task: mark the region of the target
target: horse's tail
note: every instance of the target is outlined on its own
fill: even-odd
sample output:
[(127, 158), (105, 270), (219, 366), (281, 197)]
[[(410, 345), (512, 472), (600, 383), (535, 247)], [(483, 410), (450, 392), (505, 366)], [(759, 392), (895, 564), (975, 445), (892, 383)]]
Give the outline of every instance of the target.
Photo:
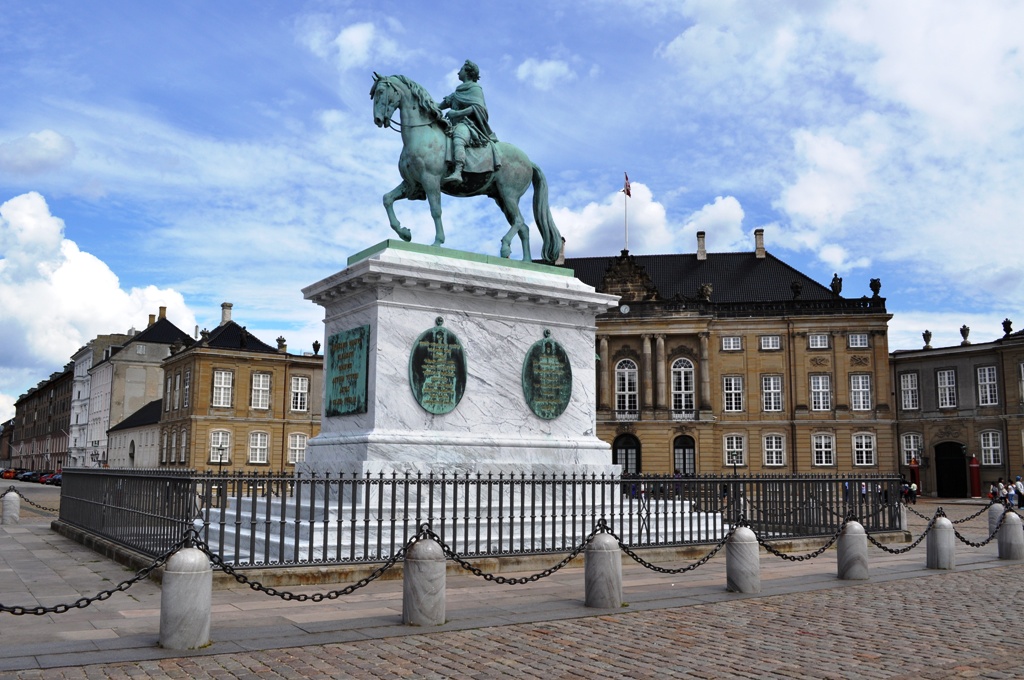
[(562, 238), (558, 229), (554, 222), (550, 209), (548, 199), (548, 187), (545, 175), (536, 164), (532, 164), (533, 204), (534, 217), (543, 240), (542, 253), (542, 259), (547, 263), (553, 264), (559, 259), (562, 252)]

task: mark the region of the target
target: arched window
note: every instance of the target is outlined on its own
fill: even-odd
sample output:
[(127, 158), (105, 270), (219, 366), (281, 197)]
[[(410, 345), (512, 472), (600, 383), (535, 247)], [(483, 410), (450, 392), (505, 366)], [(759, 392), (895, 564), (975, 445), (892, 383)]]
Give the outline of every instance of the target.
[(617, 363), (615, 370), (616, 382), (615, 394), (616, 398), (616, 415), (619, 420), (635, 420), (638, 416), (638, 372), (637, 365), (632, 359), (623, 359)]
[(693, 420), (695, 408), (694, 393), (694, 369), (693, 364), (689, 359), (681, 358), (674, 361), (671, 368), (672, 382), (672, 404), (673, 420)]
[(185, 464), (187, 459), (188, 441), (188, 430), (184, 428), (181, 431), (181, 441), (179, 459), (179, 463)]
[(641, 464), (640, 442), (635, 436), (626, 434), (617, 438), (613, 446), (613, 455), (612, 462), (617, 465), (621, 465), (623, 473), (628, 474), (635, 474), (640, 472)]

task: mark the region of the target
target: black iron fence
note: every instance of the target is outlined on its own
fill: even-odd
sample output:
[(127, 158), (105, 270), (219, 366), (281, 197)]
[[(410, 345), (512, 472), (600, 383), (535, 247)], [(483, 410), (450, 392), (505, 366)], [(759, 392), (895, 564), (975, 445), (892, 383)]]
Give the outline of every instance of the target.
[(393, 556), (426, 524), (454, 550), (467, 557), (566, 552), (579, 545), (602, 517), (625, 544), (635, 548), (717, 543), (732, 525), (743, 518), (761, 535), (778, 538), (833, 536), (848, 515), (856, 517), (869, 533), (899, 530), (899, 478), (893, 475), (853, 476), (702, 476), (698, 477), (646, 476), (605, 477), (518, 475), (404, 475), (328, 476), (226, 475), (158, 471), (65, 469), (60, 520), (154, 557), (176, 544), (191, 525), (225, 563), (240, 567), (377, 562)]

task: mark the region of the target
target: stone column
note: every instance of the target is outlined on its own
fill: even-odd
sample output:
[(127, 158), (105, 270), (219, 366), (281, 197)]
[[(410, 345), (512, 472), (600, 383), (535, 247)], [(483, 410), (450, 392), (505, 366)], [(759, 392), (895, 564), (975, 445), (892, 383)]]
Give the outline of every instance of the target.
[(935, 520), (927, 539), (926, 554), (926, 568), (931, 569), (955, 569), (955, 536), (953, 524), (948, 518), (940, 517)]
[(852, 521), (847, 523), (837, 542), (837, 554), (838, 578), (842, 580), (865, 580), (869, 579), (868, 566), (868, 544), (866, 532), (860, 522)]
[(655, 362), (656, 364), (655, 371), (656, 379), (655, 408), (667, 408), (666, 379), (667, 381), (667, 371), (665, 349), (665, 334), (656, 334)]
[(727, 590), (732, 592), (749, 593), (759, 593), (761, 589), (760, 580), (759, 545), (753, 531), (747, 527), (738, 527), (726, 543)]
[(444, 624), (446, 615), (446, 562), (444, 552), (437, 542), (428, 537), (415, 542), (409, 549), (404, 560), (403, 591), (403, 623), (407, 625), (423, 626)]
[(610, 408), (610, 399), (611, 395), (610, 380), (610, 376), (613, 368), (609, 363), (608, 336), (602, 334), (599, 338), (599, 356), (600, 360), (597, 368), (598, 372), (598, 409), (606, 409)]
[(699, 334), (700, 342), (700, 355), (699, 359), (700, 381), (700, 404), (699, 408), (702, 410), (712, 410), (710, 385), (711, 375), (709, 364), (709, 332), (703, 332)]
[(212, 602), (212, 570), (209, 559), (203, 551), (193, 548), (183, 548), (172, 555), (166, 564), (162, 577), (159, 642), (164, 649), (181, 650), (202, 648), (210, 643), (210, 626)]
[(616, 609), (622, 607), (622, 570), (620, 549), (617, 541), (607, 533), (598, 533), (592, 538), (585, 551), (585, 606), (593, 608)]
[(990, 536), (994, 532), (995, 532), (1006, 509), (1001, 503), (994, 503), (989, 507), (987, 516), (988, 520), (988, 527)]
[(651, 334), (644, 334), (642, 337), (642, 367), (643, 375), (642, 379), (643, 385), (641, 405), (643, 409), (650, 409), (652, 405), (653, 384)]
[(998, 558), (1004, 560), (1024, 560), (1024, 534), (1020, 517), (1010, 511), (1006, 516), (997, 536)]
[(18, 524), (20, 521), (20, 496), (13, 490), (9, 490), (3, 498), (2, 503), (3, 510), (2, 525), (8, 525)]

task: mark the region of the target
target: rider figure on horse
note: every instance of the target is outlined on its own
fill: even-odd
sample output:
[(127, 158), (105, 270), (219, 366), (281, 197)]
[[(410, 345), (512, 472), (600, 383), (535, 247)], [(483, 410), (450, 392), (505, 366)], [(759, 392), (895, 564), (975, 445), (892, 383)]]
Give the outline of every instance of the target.
[(483, 146), (490, 142), (498, 141), (488, 122), (488, 114), (482, 89), (478, 82), (480, 75), (479, 66), (467, 59), (458, 74), (461, 83), (452, 94), (444, 98), (437, 106), (441, 109), (451, 109), (446, 115), (452, 127), (454, 171), (442, 180), (444, 185), (460, 184), (463, 180), (462, 173), (466, 160), (466, 146)]

